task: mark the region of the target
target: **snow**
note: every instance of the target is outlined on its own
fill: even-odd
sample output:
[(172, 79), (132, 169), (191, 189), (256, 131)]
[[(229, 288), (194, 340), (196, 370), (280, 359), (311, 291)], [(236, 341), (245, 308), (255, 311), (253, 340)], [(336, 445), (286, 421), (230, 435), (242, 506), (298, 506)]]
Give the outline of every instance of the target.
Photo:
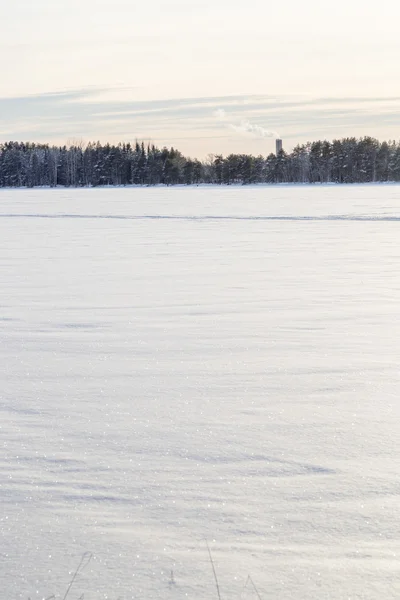
[(263, 598), (290, 599), (397, 598), (400, 543), (399, 421), (400, 186), (284, 187), (1, 191), (0, 196), (0, 374), (0, 538), (2, 598), (62, 598), (84, 551), (93, 552), (93, 560), (77, 577), (67, 598), (104, 599), (216, 599), (217, 595), (205, 539), (210, 546), (223, 598), (257, 598), (250, 583), (242, 592), (249, 574)]

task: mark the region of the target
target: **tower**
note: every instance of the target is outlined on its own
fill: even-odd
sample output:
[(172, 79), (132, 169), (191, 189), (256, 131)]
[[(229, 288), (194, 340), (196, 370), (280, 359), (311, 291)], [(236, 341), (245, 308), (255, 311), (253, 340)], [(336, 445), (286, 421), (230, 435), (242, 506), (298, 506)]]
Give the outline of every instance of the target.
[(283, 150), (283, 144), (282, 139), (277, 138), (276, 141), (276, 154), (278, 157), (279, 153)]

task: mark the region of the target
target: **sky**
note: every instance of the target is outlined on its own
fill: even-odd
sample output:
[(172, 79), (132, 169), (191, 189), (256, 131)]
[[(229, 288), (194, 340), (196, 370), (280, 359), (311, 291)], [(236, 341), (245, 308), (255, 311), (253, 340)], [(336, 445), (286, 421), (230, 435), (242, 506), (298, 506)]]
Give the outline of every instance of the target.
[(285, 149), (313, 139), (370, 135), (383, 139), (400, 139), (400, 39), (398, 35), (400, 4), (397, 0), (382, 0), (379, 4), (356, 0), (339, 0), (329, 3), (313, 0), (274, 2), (265, 0), (76, 0), (0, 0), (0, 18), (3, 25), (0, 41), (0, 140), (24, 140), (60, 143), (97, 140), (114, 142), (138, 139), (179, 148), (187, 155), (203, 158), (212, 153), (246, 152), (265, 155), (273, 150), (276, 135), (283, 137)]

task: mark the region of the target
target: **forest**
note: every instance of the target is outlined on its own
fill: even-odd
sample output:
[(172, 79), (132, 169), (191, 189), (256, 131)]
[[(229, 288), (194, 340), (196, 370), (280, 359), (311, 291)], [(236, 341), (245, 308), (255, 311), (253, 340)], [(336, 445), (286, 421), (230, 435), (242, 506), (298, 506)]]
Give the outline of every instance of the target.
[(28, 187), (49, 186), (82, 187), (140, 185), (150, 186), (159, 184), (170, 185), (184, 184), (189, 185), (208, 184), (241, 185), (263, 183), (273, 184), (286, 183), (356, 183), (400, 181), (400, 142), (382, 142), (370, 137), (358, 138), (351, 137), (332, 141), (316, 141), (297, 146), (290, 152), (283, 151), (264, 157), (244, 154), (210, 155), (203, 161), (186, 157), (174, 148), (159, 148), (143, 142), (123, 143), (116, 145), (93, 143), (64, 146), (53, 146), (46, 144), (11, 142), (0, 144), (0, 187)]

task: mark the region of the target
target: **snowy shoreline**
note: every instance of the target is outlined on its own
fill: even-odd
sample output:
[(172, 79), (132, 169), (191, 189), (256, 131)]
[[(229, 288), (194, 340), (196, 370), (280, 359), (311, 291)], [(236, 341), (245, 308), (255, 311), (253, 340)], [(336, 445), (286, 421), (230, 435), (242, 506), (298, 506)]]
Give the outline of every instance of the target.
[(198, 188), (215, 189), (233, 189), (243, 188), (247, 189), (262, 188), (303, 188), (307, 187), (314, 188), (350, 187), (391, 186), (399, 186), (400, 182), (391, 181), (385, 182), (365, 182), (361, 183), (317, 182), (311, 183), (307, 182), (279, 183), (225, 184), (210, 183), (192, 184), (172, 184), (174, 185), (158, 184), (153, 185), (141, 184), (113, 185), (85, 186), (36, 186), (32, 187), (24, 186), (8, 186), (0, 187), (0, 191), (39, 190), (82, 190), (143, 189), (194, 189)]

